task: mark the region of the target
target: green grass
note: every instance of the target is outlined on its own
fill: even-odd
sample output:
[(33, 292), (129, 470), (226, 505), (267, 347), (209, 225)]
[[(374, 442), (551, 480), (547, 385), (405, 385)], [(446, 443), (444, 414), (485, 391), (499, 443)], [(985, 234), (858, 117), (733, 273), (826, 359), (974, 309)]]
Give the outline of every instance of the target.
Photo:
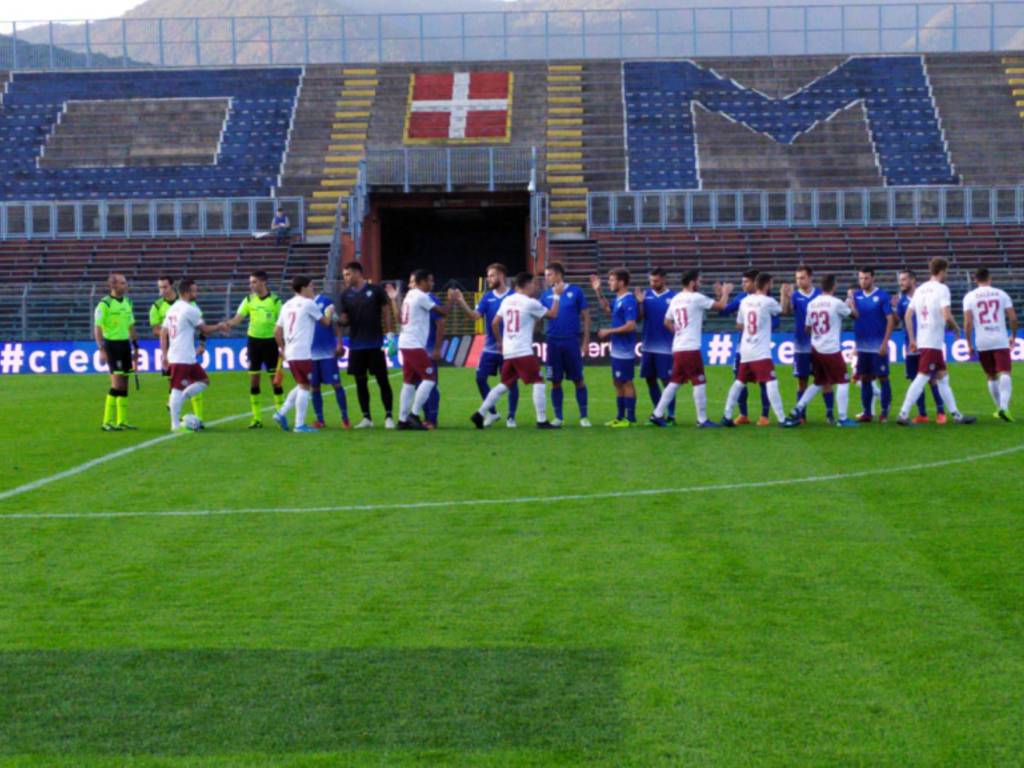
[[(957, 366), (951, 375), (962, 409), (982, 416), (976, 427), (875, 425), (845, 432), (813, 423), (802, 429), (535, 431), (529, 400), (524, 397), (519, 430), (474, 431), (466, 418), (478, 401), (471, 371), (442, 370), (442, 429), (432, 434), (333, 431), (310, 436), (246, 431), (241, 418), (197, 435), (182, 435), (93, 467), (82, 474), (0, 501), (0, 514), (73, 513), (81, 517), (0, 520), (0, 766), (664, 765), (1011, 765), (1024, 763), (1024, 450), (927, 469), (791, 485), (632, 495), (634, 491), (806, 478), (960, 459), (1024, 447), (1022, 425), (997, 422), (978, 367)], [(1, 492), (166, 433), (163, 380), (149, 376), (130, 402), (138, 433), (104, 434), (97, 429), (106, 385), (100, 377), (0, 377)], [(208, 421), (247, 411), (247, 386), (242, 375), (217, 375), (207, 396)], [(594, 421), (613, 416), (609, 371), (588, 373)], [(105, 517), (96, 514), (279, 509), (238, 515)], [(729, 372), (713, 370), (710, 413), (720, 414)], [(693, 402), (684, 388), (679, 413), (689, 424)], [(794, 398), (788, 370), (782, 385), (788, 407)]]

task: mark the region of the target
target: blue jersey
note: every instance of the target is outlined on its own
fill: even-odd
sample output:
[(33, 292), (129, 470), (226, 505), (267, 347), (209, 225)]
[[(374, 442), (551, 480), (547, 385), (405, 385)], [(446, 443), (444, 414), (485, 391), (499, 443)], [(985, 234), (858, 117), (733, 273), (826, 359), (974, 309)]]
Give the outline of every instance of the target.
[(862, 290), (857, 290), (854, 294), (854, 300), (858, 313), (854, 324), (855, 338), (857, 349), (869, 352), (878, 352), (884, 339), (889, 316), (893, 313), (890, 296), (883, 290), (877, 288), (868, 295)]
[(503, 300), (513, 292), (507, 288), (504, 294), (498, 294), (495, 290), (490, 290), (482, 294), (474, 310), (480, 315), (485, 327), (485, 334), (486, 338), (484, 352), (500, 354), (501, 352), (493, 331), (492, 322), (497, 315)]
[(809, 295), (805, 295), (799, 290), (794, 290), (791, 298), (795, 327), (794, 331), (795, 347), (795, 353), (808, 353), (812, 352), (811, 337), (806, 328), (807, 307), (811, 301), (821, 295), (821, 291), (818, 287), (814, 287)]
[[(441, 316), (436, 312), (432, 311), (429, 317), (429, 328), (428, 335), (425, 346), (426, 351), (432, 355), (437, 339), (437, 328), (438, 322)], [(435, 305), (439, 305), (441, 301), (432, 293), (429, 294)]]
[[(315, 327), (311, 348), (312, 358), (313, 360), (334, 358), (336, 354), (337, 340), (333, 324), (327, 327), (318, 322)], [(313, 299), (322, 312), (326, 314), (327, 308), (334, 305), (332, 299), (324, 294), (320, 294)]]
[[(896, 327), (900, 327), (903, 323), (904, 318), (912, 300), (912, 296), (906, 293), (901, 293), (897, 303), (896, 314)], [(917, 319), (915, 314), (914, 319), (914, 330), (917, 331)]]
[[(632, 293), (626, 293), (615, 297), (612, 306), (611, 323), (613, 327), (619, 327), (631, 321), (636, 322), (638, 317), (638, 304)], [(611, 357), (617, 359), (625, 359), (634, 360), (636, 355), (635, 351), (637, 334), (635, 330), (630, 332), (615, 334), (610, 337), (611, 351)]]
[[(558, 313), (556, 317), (547, 321), (546, 336), (550, 339), (578, 339), (582, 333), (581, 324), (581, 313), (588, 309), (587, 298), (579, 287), (572, 285), (566, 285), (560, 300)], [(549, 310), (553, 305), (554, 290), (548, 289), (542, 294), (540, 301)]]
[(660, 354), (672, 354), (672, 346), (674, 338), (674, 333), (665, 327), (664, 319), (671, 301), (676, 294), (669, 289), (659, 295), (652, 289), (648, 287), (643, 300), (643, 311), (644, 315), (642, 335), (642, 348), (644, 352)]

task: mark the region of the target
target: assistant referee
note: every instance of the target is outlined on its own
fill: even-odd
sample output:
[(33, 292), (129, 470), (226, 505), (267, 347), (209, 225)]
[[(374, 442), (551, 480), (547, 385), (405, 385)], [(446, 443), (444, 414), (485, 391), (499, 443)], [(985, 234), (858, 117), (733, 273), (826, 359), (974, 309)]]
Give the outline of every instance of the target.
[(100, 361), (108, 366), (111, 378), (111, 386), (106, 396), (102, 426), (102, 431), (111, 432), (137, 429), (127, 422), (128, 375), (135, 370), (135, 357), (138, 347), (132, 301), (127, 295), (128, 281), (122, 273), (111, 273), (108, 278), (109, 294), (100, 301), (94, 310), (94, 338), (99, 350)]

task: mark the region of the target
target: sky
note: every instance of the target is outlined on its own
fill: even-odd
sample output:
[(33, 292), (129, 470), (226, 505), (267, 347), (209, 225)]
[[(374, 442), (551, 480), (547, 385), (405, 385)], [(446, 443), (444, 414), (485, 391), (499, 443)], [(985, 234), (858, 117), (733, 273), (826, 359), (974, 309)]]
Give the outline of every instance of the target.
[(4, 3), (4, 7), (0, 8), (0, 22), (15, 21), (19, 22), (47, 20), (88, 20), (117, 17), (136, 5), (140, 4), (143, 0), (91, 0), (87, 3), (83, 3), (79, 0), (34, 0), (30, 3)]

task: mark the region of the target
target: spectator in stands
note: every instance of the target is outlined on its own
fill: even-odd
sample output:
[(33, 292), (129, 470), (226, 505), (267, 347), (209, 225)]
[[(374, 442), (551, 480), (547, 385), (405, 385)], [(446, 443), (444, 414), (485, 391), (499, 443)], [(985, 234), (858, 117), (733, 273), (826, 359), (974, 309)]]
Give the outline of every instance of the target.
[(283, 208), (278, 208), (273, 219), (271, 230), (275, 236), (276, 245), (279, 246), (289, 241), (291, 228), (290, 221)]

